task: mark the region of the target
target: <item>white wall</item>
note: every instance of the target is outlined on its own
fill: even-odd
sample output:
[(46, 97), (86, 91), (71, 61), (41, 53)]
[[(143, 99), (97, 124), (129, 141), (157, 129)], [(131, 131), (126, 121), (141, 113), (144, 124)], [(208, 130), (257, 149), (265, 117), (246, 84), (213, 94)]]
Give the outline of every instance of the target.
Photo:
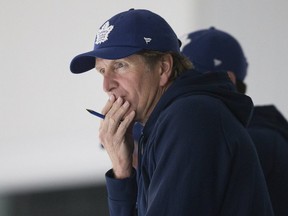
[(284, 1), (277, 1), (249, 0), (242, 1), (232, 0), (187, 0), (170, 2), (162, 0), (157, 1), (149, 0), (144, 1), (126, 0), (113, 1), (85, 0), (69, 1), (49, 0), (1, 1), (0, 3), (0, 63), (1, 67), (0, 90), (1, 103), (0, 108), (0, 193), (36, 188), (56, 187), (104, 181), (104, 172), (110, 168), (110, 163), (107, 155), (100, 147), (97, 139), (99, 120), (86, 112), (85, 108), (101, 109), (106, 100), (106, 96), (102, 91), (101, 78), (94, 72), (77, 75), (70, 73), (69, 68), (70, 61), (75, 55), (92, 49), (96, 31), (101, 24), (116, 13), (126, 10), (132, 7), (149, 9), (163, 16), (171, 25), (179, 36), (190, 31), (200, 28), (206, 28), (212, 25), (227, 31), (234, 35), (241, 43), (249, 61), (248, 92), (257, 104), (274, 103), (288, 117), (287, 95), (287, 75), (285, 66), (288, 56), (284, 53), (288, 49), (286, 21), (288, 17), (285, 12), (288, 3)]

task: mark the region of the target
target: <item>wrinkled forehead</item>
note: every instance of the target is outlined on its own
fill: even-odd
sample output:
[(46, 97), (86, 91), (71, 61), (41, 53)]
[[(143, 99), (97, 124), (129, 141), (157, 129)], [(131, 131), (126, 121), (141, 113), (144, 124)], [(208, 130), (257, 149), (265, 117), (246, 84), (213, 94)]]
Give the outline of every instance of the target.
[(95, 66), (96, 70), (98, 70), (104, 67), (108, 67), (117, 63), (121, 63), (125, 64), (134, 65), (143, 64), (145, 58), (142, 55), (138, 54), (132, 54), (130, 56), (118, 59), (109, 59), (99, 58), (95, 58)]

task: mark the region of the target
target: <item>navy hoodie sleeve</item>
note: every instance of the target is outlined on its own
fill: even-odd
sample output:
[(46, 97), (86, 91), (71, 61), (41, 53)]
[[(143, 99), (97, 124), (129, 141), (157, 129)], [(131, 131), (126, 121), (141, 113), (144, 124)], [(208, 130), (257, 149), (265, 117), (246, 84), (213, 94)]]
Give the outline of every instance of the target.
[(136, 204), (137, 192), (136, 175), (136, 172), (133, 168), (132, 176), (129, 178), (119, 180), (114, 178), (113, 177), (113, 172), (114, 171), (110, 170), (106, 173), (106, 183), (108, 195), (108, 204), (109, 208), (110, 216), (131, 216), (136, 215), (135, 208)]
[[(246, 131), (222, 103), (214, 99), (199, 96), (201, 98), (194, 101), (183, 100), (183, 103), (179, 102), (174, 104), (167, 110), (162, 113), (154, 129), (153, 145), (148, 146), (147, 150), (148, 158), (147, 172), (150, 178), (149, 186), (147, 190), (146, 199), (147, 200), (146, 209), (142, 214), (148, 216), (163, 215), (167, 216), (178, 215), (184, 216), (193, 215), (254, 215), (273, 215), (271, 214), (263, 214), (264, 210), (260, 209), (258, 214), (252, 211), (253, 199), (258, 199), (258, 195), (254, 195), (256, 182), (263, 186), (261, 173), (255, 150), (251, 145), (251, 141), (248, 137), (244, 139), (243, 148), (240, 146), (238, 150), (244, 152), (239, 165), (236, 166), (236, 157), (234, 153), (237, 149), (229, 138), (235, 136), (235, 143), (243, 141), (237, 137)], [(264, 187), (264, 194), (262, 189), (257, 190), (260, 200), (267, 199), (260, 204), (267, 205), (269, 209), (269, 200)], [(227, 205), (229, 209), (223, 209), (226, 197), (233, 197), (234, 200), (229, 200)], [(233, 170), (234, 164), (237, 170)], [(253, 208), (258, 209), (257, 205)], [(234, 172), (236, 176), (232, 176)]]
[(255, 144), (259, 157), (266, 179), (267, 184), (275, 214), (276, 215), (288, 215), (287, 201), (288, 193), (288, 144), (280, 134), (275, 130), (271, 130), (270, 128), (260, 127), (253, 127), (248, 129), (249, 133), (253, 140)]

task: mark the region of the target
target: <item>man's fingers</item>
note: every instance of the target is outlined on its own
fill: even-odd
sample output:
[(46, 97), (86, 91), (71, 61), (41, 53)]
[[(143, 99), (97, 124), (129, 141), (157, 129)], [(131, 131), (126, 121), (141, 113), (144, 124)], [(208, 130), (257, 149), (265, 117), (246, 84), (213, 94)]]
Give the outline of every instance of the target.
[(120, 122), (117, 132), (117, 136), (124, 136), (132, 122), (133, 122), (135, 115), (135, 111), (131, 111), (123, 120), (123, 121)]
[(109, 99), (106, 104), (102, 110), (102, 114), (106, 115), (109, 110), (110, 110), (116, 99), (114, 95), (110, 95)]
[[(103, 145), (105, 146), (105, 142), (104, 137), (109, 137), (113, 139), (117, 142), (121, 142), (125, 139), (125, 135), (128, 131), (128, 128), (135, 116), (135, 111), (129, 112), (130, 105), (131, 104), (127, 101), (124, 102), (123, 98), (119, 97), (115, 102), (115, 98), (112, 98), (111, 101), (108, 101), (106, 106), (105, 106), (104, 110), (108, 108), (110, 110), (106, 113), (105, 118), (101, 123), (99, 130), (99, 137)], [(108, 142), (107, 139), (106, 142)]]

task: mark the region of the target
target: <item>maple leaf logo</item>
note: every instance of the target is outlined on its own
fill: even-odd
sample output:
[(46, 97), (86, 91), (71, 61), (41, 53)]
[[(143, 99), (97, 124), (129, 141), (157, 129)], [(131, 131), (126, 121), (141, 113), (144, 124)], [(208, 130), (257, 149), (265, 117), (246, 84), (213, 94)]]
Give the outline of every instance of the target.
[(95, 45), (96, 44), (100, 44), (108, 40), (109, 33), (113, 30), (114, 26), (113, 25), (109, 25), (109, 21), (107, 21), (99, 30), (96, 35)]

